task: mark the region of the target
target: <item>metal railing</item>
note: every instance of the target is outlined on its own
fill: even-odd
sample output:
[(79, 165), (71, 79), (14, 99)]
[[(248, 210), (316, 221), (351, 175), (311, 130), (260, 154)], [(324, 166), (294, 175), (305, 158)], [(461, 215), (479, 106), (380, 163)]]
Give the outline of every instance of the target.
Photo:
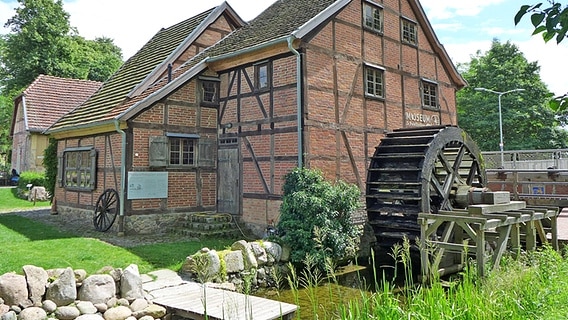
[(488, 180), (488, 187), (494, 191), (510, 191), (512, 200), (523, 200), (530, 204), (541, 205), (568, 206), (568, 149), (549, 149), (545, 150), (531, 150), (509, 151), (502, 152), (505, 160), (501, 164), (501, 152), (482, 152)]

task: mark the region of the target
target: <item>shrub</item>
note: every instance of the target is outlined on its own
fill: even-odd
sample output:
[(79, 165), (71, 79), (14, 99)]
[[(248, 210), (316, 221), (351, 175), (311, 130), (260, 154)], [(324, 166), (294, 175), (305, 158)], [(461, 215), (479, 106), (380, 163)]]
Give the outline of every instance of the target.
[(21, 173), (19, 178), (18, 187), (19, 189), (23, 189), (26, 190), (28, 184), (32, 184), (34, 186), (44, 186), (45, 184), (45, 178), (44, 174), (36, 172), (27, 171)]
[(55, 187), (56, 185), (58, 160), (57, 155), (57, 140), (50, 138), (48, 147), (45, 149), (44, 154), (43, 164), (45, 168), (45, 187), (48, 193), (51, 201), (52, 200), (55, 193)]
[(277, 229), (281, 232), (278, 241), (289, 246), (291, 250), (290, 261), (298, 266), (309, 258), (313, 259), (317, 268), (325, 271), (329, 260), (335, 263), (355, 257), (358, 247), (361, 228), (353, 224), (351, 215), (360, 205), (360, 191), (356, 186), (340, 181), (334, 184), (324, 180), (321, 172), (317, 170), (296, 168), (285, 176), (285, 184), (283, 188), (283, 200), (280, 210), (281, 214)]

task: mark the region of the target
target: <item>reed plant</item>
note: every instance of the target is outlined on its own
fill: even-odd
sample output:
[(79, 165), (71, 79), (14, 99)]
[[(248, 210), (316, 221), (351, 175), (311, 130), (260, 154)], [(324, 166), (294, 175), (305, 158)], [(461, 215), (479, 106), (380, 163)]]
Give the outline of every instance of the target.
[[(479, 278), (474, 261), (467, 263), (465, 269), (450, 279), (439, 279), (417, 284), (411, 275), (406, 275), (411, 269), (409, 246), (404, 244), (394, 249), (395, 259), (404, 270), (406, 282), (402, 289), (395, 286), (395, 281), (384, 274), (378, 275), (374, 268), (375, 291), (371, 292), (361, 288), (360, 292), (346, 301), (340, 299), (336, 305), (321, 308), (316, 288), (307, 289), (313, 311), (319, 310), (320, 312), (305, 313), (297, 312), (297, 319), (418, 319), (463, 319), (467, 320), (518, 319), (568, 319), (568, 262), (566, 255), (545, 246), (536, 251), (523, 253), (517, 258), (508, 257), (504, 258), (499, 268), (490, 271), (486, 277)], [(316, 274), (310, 274), (310, 269), (303, 269), (299, 278), (293, 268), (288, 278), (291, 289), (295, 292), (296, 305), (299, 301), (299, 290), (306, 286), (318, 286), (321, 282)], [(341, 293), (328, 291), (326, 295), (335, 296)], [(329, 282), (337, 282), (336, 277), (327, 277)], [(341, 290), (339, 285), (327, 289)], [(396, 270), (399, 275), (403, 270)]]

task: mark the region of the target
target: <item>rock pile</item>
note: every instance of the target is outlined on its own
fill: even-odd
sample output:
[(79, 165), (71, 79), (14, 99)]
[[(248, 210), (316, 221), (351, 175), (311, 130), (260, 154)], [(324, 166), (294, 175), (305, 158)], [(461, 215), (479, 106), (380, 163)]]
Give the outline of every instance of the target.
[(236, 290), (243, 291), (244, 285), (250, 285), (253, 289), (259, 287), (263, 288), (272, 287), (277, 287), (285, 274), (288, 272), (286, 264), (289, 258), (290, 252), (286, 247), (282, 247), (276, 243), (265, 241), (248, 242), (243, 239), (232, 244), (230, 249), (221, 251), (211, 250), (207, 248), (202, 249), (193, 255), (187, 257), (181, 268), (181, 272), (186, 274), (195, 280), (203, 283), (207, 282), (230, 283), (234, 285)]
[(48, 319), (71, 320), (151, 320), (163, 318), (166, 314), (166, 309), (152, 303), (146, 299), (142, 286), (142, 279), (138, 270), (138, 266), (133, 264), (123, 270), (107, 267), (97, 274), (88, 276), (85, 270), (68, 268), (46, 270), (39, 267), (28, 265), (23, 267), (23, 275), (8, 272), (0, 277), (0, 312), (1, 320), (41, 320)]

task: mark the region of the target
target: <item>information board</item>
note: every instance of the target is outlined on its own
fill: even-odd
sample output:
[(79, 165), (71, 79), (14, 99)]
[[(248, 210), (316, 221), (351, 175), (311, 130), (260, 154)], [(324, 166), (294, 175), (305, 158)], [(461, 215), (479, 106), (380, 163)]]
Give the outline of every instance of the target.
[(128, 178), (127, 199), (142, 199), (163, 198), (167, 198), (168, 190), (168, 172), (128, 172)]

